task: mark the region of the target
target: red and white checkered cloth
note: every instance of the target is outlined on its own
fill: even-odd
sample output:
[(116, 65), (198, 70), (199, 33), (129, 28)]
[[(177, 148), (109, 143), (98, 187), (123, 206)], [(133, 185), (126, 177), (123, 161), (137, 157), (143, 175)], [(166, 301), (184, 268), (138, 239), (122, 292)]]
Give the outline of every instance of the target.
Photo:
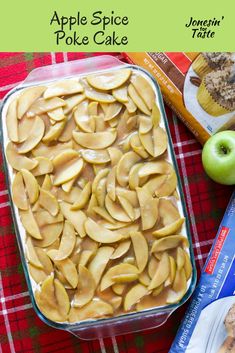
[[(20, 260), (11, 216), (2, 160), (0, 155), (0, 353), (58, 353), (62, 352), (71, 353), (158, 353), (167, 353), (180, 322), (185, 308), (178, 309), (163, 326), (153, 330), (93, 341), (82, 341), (74, 337), (69, 333), (51, 328), (40, 320), (32, 308)], [(187, 129), (172, 113), (170, 109), (166, 109), (176, 156), (178, 163), (188, 210), (190, 216), (194, 250), (197, 266), (199, 272), (206, 258), (232, 191), (231, 187), (220, 186), (209, 180), (203, 171), (201, 163), (201, 146)], [(100, 55), (100, 53), (0, 53), (0, 100), (4, 97), (7, 92), (25, 79), (29, 72), (36, 67), (87, 57), (93, 55)], [(117, 56), (122, 59), (121, 54), (112, 54)]]

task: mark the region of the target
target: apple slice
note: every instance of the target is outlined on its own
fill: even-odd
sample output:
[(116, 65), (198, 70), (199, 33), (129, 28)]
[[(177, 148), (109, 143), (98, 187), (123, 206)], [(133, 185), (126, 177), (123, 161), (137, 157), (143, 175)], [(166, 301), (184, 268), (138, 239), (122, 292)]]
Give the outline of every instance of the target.
[(180, 215), (178, 210), (172, 202), (168, 199), (161, 198), (159, 201), (159, 215), (161, 219), (164, 226), (171, 224), (177, 220), (180, 219)]
[(93, 118), (88, 114), (88, 101), (86, 100), (84, 100), (77, 106), (75, 111), (74, 112), (74, 118), (76, 123), (79, 128), (80, 129), (85, 132), (94, 132), (95, 130), (95, 122)]
[(163, 283), (165, 282), (169, 275), (170, 271), (170, 267), (169, 256), (167, 253), (168, 252), (164, 252), (159, 263), (156, 271), (148, 287), (149, 291), (158, 287)]
[(31, 130), (29, 131), (27, 139), (23, 142), (17, 146), (17, 149), (18, 153), (22, 154), (26, 153), (30, 151), (35, 147), (36, 147), (39, 142), (40, 142), (42, 138), (44, 133), (45, 127), (43, 120), (38, 116), (36, 116)]
[(185, 218), (180, 218), (170, 224), (162, 228), (155, 230), (155, 231), (151, 233), (158, 238), (164, 237), (168, 235), (175, 234), (180, 228), (184, 222), (185, 220)]
[(158, 127), (161, 120), (161, 114), (159, 108), (156, 103), (154, 103), (152, 108), (152, 112), (151, 116), (153, 124), (154, 127)]
[(37, 257), (42, 265), (42, 269), (36, 267), (29, 263), (29, 270), (31, 275), (36, 282), (37, 283), (43, 282), (47, 277), (47, 276), (51, 274), (53, 270), (53, 266), (51, 260), (43, 249), (36, 247), (34, 247), (34, 251), (36, 252)]
[(177, 246), (176, 255), (176, 259), (177, 269), (180, 270), (184, 267), (185, 263), (185, 253), (183, 249), (179, 246), (178, 248)]
[(155, 197), (155, 191), (161, 187), (164, 183), (166, 181), (167, 177), (166, 175), (158, 175), (152, 178), (144, 184), (142, 188), (146, 191), (150, 193), (153, 197), (153, 194)]
[(122, 108), (122, 104), (121, 104), (118, 102), (114, 102), (109, 104), (108, 103), (107, 111), (106, 109), (104, 120), (107, 121), (108, 121), (116, 117), (120, 112)]
[(79, 265), (79, 276), (78, 287), (76, 292), (74, 296), (74, 300), (73, 303), (74, 307), (78, 307), (80, 308), (82, 307), (91, 301), (94, 295), (95, 291), (95, 287), (96, 287), (94, 279), (92, 275), (88, 269), (80, 264)]
[[(78, 274), (75, 266), (73, 262), (68, 258), (58, 261), (59, 260), (55, 260), (56, 256), (57, 258), (58, 252), (59, 251), (55, 250), (56, 254), (54, 259), (55, 263), (58, 268), (64, 276), (68, 282), (72, 287), (72, 288), (76, 288), (78, 284)], [(49, 256), (49, 251), (48, 254)], [(50, 251), (52, 251), (51, 249)]]
[(73, 225), (67, 221), (65, 221), (62, 235), (60, 243), (60, 246), (57, 253), (55, 260), (63, 260), (70, 256), (73, 250), (75, 245), (76, 239), (75, 231)]
[(130, 190), (123, 188), (117, 186), (116, 189), (116, 194), (119, 196), (124, 197), (129, 200), (129, 201), (132, 205), (135, 208), (139, 207), (139, 204), (136, 191), (134, 190)]
[(64, 128), (66, 123), (66, 119), (64, 119), (64, 120), (56, 122), (55, 124), (51, 126), (44, 136), (42, 140), (42, 141), (46, 143), (54, 141), (57, 141), (62, 132)]
[(131, 243), (129, 240), (124, 240), (126, 241), (120, 242), (120, 243), (110, 258), (110, 259), (115, 260), (113, 259), (117, 259), (121, 257), (127, 253), (130, 247)]
[(115, 98), (111, 95), (107, 93), (106, 93), (96, 90), (90, 86), (86, 83), (82, 82), (84, 83), (85, 93), (86, 98), (92, 101), (96, 101), (102, 103), (111, 103), (115, 101)]
[(39, 162), (38, 163), (37, 167), (32, 170), (32, 174), (35, 176), (39, 176), (47, 174), (52, 173), (53, 169), (53, 165), (51, 160), (49, 158), (45, 157), (36, 157), (35, 160)]
[(26, 256), (30, 264), (40, 269), (43, 269), (43, 265), (40, 261), (38, 257), (31, 239), (31, 237), (27, 237), (26, 244)]
[(21, 169), (21, 173), (22, 175), (29, 200), (31, 204), (35, 203), (37, 201), (39, 194), (39, 187), (38, 183), (36, 179), (31, 172), (26, 169)]
[(66, 102), (62, 99), (58, 97), (54, 97), (46, 100), (44, 98), (40, 98), (35, 101), (30, 107), (27, 112), (27, 116), (30, 117), (34, 117), (34, 116), (43, 114), (56, 109), (60, 107), (62, 107), (66, 105)]
[(94, 240), (101, 243), (113, 243), (118, 241), (122, 239), (122, 235), (113, 232), (100, 225), (96, 222), (94, 221), (90, 218), (88, 218), (85, 223), (85, 229), (89, 237)]
[(58, 200), (61, 201), (59, 200), (65, 201), (71, 204), (73, 204), (79, 197), (81, 193), (81, 189), (76, 186), (75, 186), (68, 192), (63, 191), (65, 190), (60, 189), (58, 190), (57, 195)]
[(142, 229), (145, 230), (152, 228), (156, 223), (157, 221), (159, 212), (158, 211), (159, 200), (157, 198), (153, 198), (149, 192), (146, 189), (138, 187), (137, 186), (136, 190), (140, 206), (141, 217), (142, 225)]
[(26, 193), (23, 181), (23, 179), (22, 175), (19, 171), (15, 176), (12, 185), (12, 198), (14, 203), (19, 209), (23, 210), (27, 210), (28, 208), (28, 202)]
[(167, 145), (168, 141), (166, 131), (164, 130), (159, 126), (153, 129), (153, 134), (154, 152), (154, 157), (157, 157), (163, 154), (167, 149)]
[[(121, 205), (116, 202), (113, 202), (108, 195), (106, 195), (105, 200), (105, 206), (107, 210), (112, 217), (114, 219), (121, 222), (131, 222), (131, 219), (123, 209)], [(132, 207), (131, 204), (130, 206)]]
[(18, 125), (17, 112), (18, 100), (16, 99), (14, 99), (9, 105), (7, 112), (6, 119), (6, 123), (7, 131), (9, 139), (13, 142), (19, 142), (19, 136)]
[(130, 145), (133, 150), (141, 157), (145, 159), (149, 157), (149, 155), (143, 146), (138, 135), (138, 133), (135, 133), (131, 135), (129, 141), (130, 141)]
[(96, 211), (95, 213), (94, 208), (98, 206), (98, 202), (95, 194), (93, 193), (92, 192), (90, 200), (88, 204), (87, 211), (86, 211), (88, 216), (90, 217), (94, 217), (96, 215)]
[(114, 285), (113, 283), (112, 289), (114, 293), (118, 295), (122, 295), (126, 287), (126, 286), (125, 284), (121, 284), (115, 283)]
[(102, 73), (101, 74), (89, 75), (87, 78), (88, 83), (93, 87), (97, 89), (104, 90), (110, 90), (115, 89), (123, 85), (129, 78), (131, 74), (131, 70), (129, 69), (119, 69), (121, 70), (116, 70), (112, 72)]
[(91, 258), (93, 254), (91, 250), (83, 250), (80, 255), (79, 260), (79, 265), (86, 266), (89, 261)]
[(39, 228), (37, 224), (31, 209), (30, 208), (27, 210), (20, 210), (19, 212), (21, 221), (25, 229), (33, 238), (38, 239), (42, 239), (42, 236)]
[(34, 213), (36, 221), (39, 227), (44, 227), (45, 225), (52, 224), (56, 223), (63, 222), (64, 218), (62, 214), (63, 213), (59, 213), (55, 216), (52, 216), (48, 211), (41, 209)]
[(57, 82), (49, 86), (44, 93), (43, 97), (46, 99), (54, 97), (68, 95), (76, 93), (80, 93), (83, 92), (83, 88), (82, 85), (77, 81), (79, 80), (72, 79), (69, 79), (58, 82)]
[(62, 143), (57, 143), (56, 145), (48, 146), (42, 143), (39, 143), (32, 151), (32, 155), (35, 157), (43, 156), (51, 159), (55, 158), (58, 154), (67, 149), (69, 149), (73, 148), (73, 144), (72, 141), (68, 141), (70, 142)]
[(21, 119), (31, 106), (42, 94), (45, 91), (46, 87), (40, 86), (35, 86), (37, 87), (33, 87), (23, 90), (19, 97), (18, 102), (17, 111), (18, 119)]
[(138, 279), (140, 283), (147, 287), (148, 287), (150, 283), (150, 279), (151, 280), (146, 271), (146, 270), (140, 274)]
[(132, 281), (136, 280), (136, 276), (137, 276), (139, 272), (138, 268), (130, 264), (124, 263), (122, 263), (115, 266), (111, 267), (110, 267), (103, 277), (101, 281), (100, 287), (101, 291), (105, 290), (117, 282), (118, 282), (117, 278), (121, 276), (122, 281), (125, 282), (129, 282), (128, 276), (125, 279), (124, 275), (135, 275), (131, 281)]
[(54, 276), (52, 275), (46, 278), (42, 284), (41, 288), (41, 292), (37, 291), (35, 292), (35, 296), (36, 302), (39, 308), (44, 315), (49, 319), (53, 321), (63, 322), (67, 320), (68, 313), (70, 308), (70, 303), (68, 295), (64, 287), (58, 279), (54, 280)]
[(49, 224), (44, 226), (40, 229), (42, 238), (41, 240), (35, 239), (33, 241), (34, 245), (41, 248), (47, 248), (51, 245), (56, 242), (62, 232), (63, 228), (63, 222), (58, 222), (60, 223)]
[(177, 247), (181, 244), (183, 244), (186, 246), (188, 246), (188, 241), (186, 237), (182, 235), (170, 235), (172, 236), (165, 237), (154, 241), (152, 246), (151, 253), (156, 252), (161, 252), (172, 249)]
[(69, 314), (69, 322), (74, 323), (72, 322), (77, 322), (91, 318), (91, 319), (104, 317), (113, 315), (113, 306), (99, 299), (94, 299), (85, 306), (81, 308), (76, 308), (72, 307)]
[(111, 304), (114, 310), (118, 310), (120, 307), (122, 303), (122, 297), (118, 296), (115, 296), (111, 298), (110, 301)]
[(64, 100), (66, 104), (63, 108), (64, 114), (67, 115), (72, 112), (72, 110), (86, 98), (85, 94), (77, 94), (67, 97), (66, 96)]
[(95, 191), (96, 198), (99, 206), (103, 208), (105, 204), (106, 190), (106, 178), (102, 178), (99, 182)]
[(106, 148), (112, 144), (115, 140), (117, 136), (117, 134), (116, 130), (99, 132), (91, 133), (86, 133), (73, 131), (73, 137), (76, 142), (80, 145), (86, 148), (91, 149), (102, 149)]
[(127, 87), (128, 86), (124, 85), (122, 86), (121, 86), (117, 88), (112, 90), (112, 94), (116, 100), (122, 103), (126, 103), (128, 102)]
[(130, 235), (132, 242), (134, 250), (136, 261), (139, 271), (142, 272), (145, 268), (147, 264), (148, 260), (148, 246), (147, 242), (145, 238), (141, 232), (131, 232)]
[(151, 115), (151, 111), (150, 111), (141, 97), (133, 85), (134, 84), (130, 84), (128, 87), (128, 93), (130, 97), (136, 105), (140, 111), (149, 116)]
[(128, 102), (124, 103), (125, 106), (129, 114), (131, 114), (135, 113), (137, 109), (137, 105), (134, 102), (130, 96), (128, 96)]
[(84, 208), (85, 206), (88, 202), (90, 198), (91, 192), (91, 182), (88, 182), (85, 186), (83, 190), (82, 190), (80, 195), (77, 201), (71, 206), (71, 210), (76, 210)]
[(131, 80), (131, 82), (134, 87), (147, 106), (149, 110), (152, 110), (156, 99), (155, 94), (151, 85), (142, 75), (132, 75)]
[(93, 277), (95, 282), (95, 284), (96, 288), (99, 283), (103, 273), (107, 265), (114, 250), (114, 248), (107, 246), (103, 246), (99, 248), (98, 249), (95, 256), (90, 263), (88, 267), (88, 269)]
[(177, 267), (175, 259), (171, 256), (169, 256), (170, 266), (170, 272), (168, 277), (166, 281), (165, 282), (165, 287), (173, 284), (175, 278), (176, 272)]
[(87, 217), (84, 212), (83, 212), (80, 210), (71, 210), (71, 204), (63, 201), (59, 204), (62, 213), (67, 220), (72, 224), (77, 232), (82, 238), (85, 237), (86, 233), (85, 226), (85, 222), (87, 221)]
[(188, 253), (185, 249), (184, 251), (185, 259), (184, 268), (187, 282), (191, 277), (192, 273), (192, 266), (190, 258)]
[(71, 141), (72, 139), (72, 131), (75, 130), (76, 126), (76, 124), (74, 120), (73, 115), (71, 115), (67, 117), (65, 125), (63, 130), (58, 138), (58, 141), (63, 142)]
[(153, 125), (152, 120), (150, 117), (146, 116), (144, 116), (140, 115), (139, 118), (139, 131), (142, 135), (143, 134), (147, 133), (152, 130)]
[(106, 151), (108, 150), (100, 150), (84, 149), (86, 150), (81, 150), (81, 154), (84, 160), (89, 163), (94, 164), (101, 164), (110, 162), (110, 157), (108, 152)]
[(187, 291), (187, 283), (185, 274), (184, 269), (179, 270), (177, 269), (175, 277), (172, 288), (174, 290), (170, 290), (168, 293), (166, 301), (169, 304), (171, 304), (179, 302)]
[(57, 168), (56, 167), (53, 183), (56, 186), (63, 184), (78, 176), (81, 172), (83, 168), (84, 164), (83, 159), (79, 158), (75, 158), (67, 162), (63, 167)]
[(134, 209), (132, 205), (127, 198), (123, 197), (119, 195), (118, 198), (120, 204), (128, 216), (132, 221), (136, 221), (134, 220), (140, 217), (140, 212), (137, 211), (139, 210)]
[(140, 156), (135, 153), (136, 152), (131, 151), (124, 154), (119, 161), (117, 165), (116, 176), (117, 180), (120, 185), (121, 186), (125, 187), (128, 184), (129, 176), (130, 171), (133, 166), (134, 165), (140, 161)]
[(172, 170), (170, 174), (167, 177), (164, 183), (159, 189), (155, 190), (155, 193), (157, 197), (163, 197), (171, 195), (173, 193), (177, 186), (177, 178), (176, 174), (174, 170)]
[(49, 175), (45, 175), (41, 188), (49, 191), (51, 190), (53, 185), (51, 179), (51, 177)]
[(107, 193), (111, 200), (114, 201), (116, 200), (116, 166), (114, 166), (110, 171), (107, 177), (106, 184)]
[(98, 206), (94, 206), (93, 209), (94, 212), (105, 220), (111, 223), (112, 224), (116, 224), (116, 222), (104, 208)]
[(153, 278), (155, 274), (159, 264), (159, 262), (155, 257), (151, 256), (151, 257), (148, 264), (148, 274), (151, 279)]
[(148, 289), (143, 285), (141, 284), (137, 284), (131, 288), (127, 293), (124, 299), (124, 309), (125, 311), (129, 311), (139, 300), (149, 293)]
[(139, 171), (139, 173), (138, 173), (140, 178), (144, 178), (144, 177), (156, 174), (170, 174), (172, 171), (172, 165), (166, 161), (164, 160), (159, 160), (157, 161), (145, 163)]
[(136, 163), (131, 169), (129, 173), (129, 186), (131, 190), (135, 190), (136, 188), (140, 186), (139, 172), (142, 167), (143, 167), (144, 163)]
[(56, 216), (58, 214), (59, 210), (59, 205), (57, 200), (55, 196), (49, 191), (41, 188), (40, 190), (39, 203), (43, 208), (49, 212), (52, 216)]
[(66, 117), (65, 115), (62, 107), (58, 108), (57, 108), (51, 111), (50, 111), (47, 113), (50, 119), (52, 124), (56, 124), (54, 123), (65, 119)]
[(143, 146), (148, 153), (149, 154), (154, 157), (154, 145), (153, 141), (152, 130), (145, 134), (139, 133), (139, 138)]
[(121, 158), (123, 154), (122, 151), (115, 147), (108, 147), (107, 150), (109, 154), (111, 161), (111, 165), (112, 167), (116, 165), (119, 161)]

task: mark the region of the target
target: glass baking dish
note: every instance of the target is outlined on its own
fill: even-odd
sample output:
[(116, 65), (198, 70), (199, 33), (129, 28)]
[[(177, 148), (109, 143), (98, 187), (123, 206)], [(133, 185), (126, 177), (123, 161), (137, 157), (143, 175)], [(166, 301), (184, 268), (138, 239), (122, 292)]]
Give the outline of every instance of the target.
[[(16, 235), (26, 279), (32, 303), (35, 310), (39, 317), (46, 323), (52, 327), (68, 331), (73, 334), (83, 339), (93, 339), (99, 337), (104, 337), (138, 331), (157, 327), (163, 324), (172, 313), (180, 306), (188, 300), (194, 290), (196, 282), (196, 271), (193, 252), (188, 218), (181, 182), (175, 157), (167, 120), (160, 90), (158, 85), (149, 73), (143, 69), (137, 66), (124, 64), (112, 56), (105, 55), (98, 57), (85, 59), (39, 68), (32, 71), (28, 76), (24, 82), (9, 92), (3, 101), (1, 107), (1, 124), (2, 144), (5, 168), (9, 193), (11, 209)], [(5, 149), (8, 139), (5, 121), (7, 109), (10, 102), (19, 91), (28, 87), (48, 83), (65, 78), (84, 76), (89, 73), (97, 73), (124, 68), (130, 68), (144, 76), (151, 83), (156, 95), (156, 102), (161, 112), (162, 119), (161, 124), (167, 132), (168, 138), (168, 154), (169, 160), (173, 163), (178, 179), (178, 186), (177, 190), (180, 196), (178, 203), (178, 207), (181, 215), (185, 217), (185, 222), (181, 233), (187, 237), (189, 242), (189, 252), (192, 265), (192, 276), (188, 283), (188, 287), (187, 291), (179, 303), (146, 309), (138, 312), (132, 312), (109, 318), (95, 319), (90, 319), (74, 323), (60, 323), (52, 321), (45, 317), (39, 309), (35, 301), (34, 294), (35, 284), (29, 273), (25, 252), (24, 229), (19, 218), (18, 211), (12, 200), (11, 187), (13, 175), (13, 171), (6, 158)]]

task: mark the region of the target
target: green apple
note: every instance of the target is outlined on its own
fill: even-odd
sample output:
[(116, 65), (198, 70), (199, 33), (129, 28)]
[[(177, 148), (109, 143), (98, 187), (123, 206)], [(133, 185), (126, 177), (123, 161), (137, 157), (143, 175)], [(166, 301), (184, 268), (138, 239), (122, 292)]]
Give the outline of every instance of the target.
[(212, 136), (205, 144), (203, 148), (202, 155), (202, 162), (205, 170), (209, 177), (216, 182), (227, 185), (235, 185), (235, 131), (227, 130), (225, 131), (219, 132)]

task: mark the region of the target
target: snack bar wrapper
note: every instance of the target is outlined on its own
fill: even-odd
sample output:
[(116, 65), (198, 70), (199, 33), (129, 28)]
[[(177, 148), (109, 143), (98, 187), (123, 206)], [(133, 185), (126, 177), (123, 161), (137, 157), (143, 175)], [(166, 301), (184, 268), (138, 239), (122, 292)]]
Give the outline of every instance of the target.
[(188, 52), (133, 52), (131, 53), (125, 53), (130, 62), (141, 66), (147, 70), (155, 77), (159, 84), (166, 103), (173, 109), (178, 116), (193, 133), (203, 145), (210, 136), (219, 131), (228, 129), (235, 130), (235, 68), (234, 64), (235, 60), (235, 53), (221, 52), (202, 53)]
[(191, 303), (182, 322), (169, 353), (230, 353), (235, 352), (235, 192), (234, 192), (221, 223), (215, 240), (212, 247), (197, 287), (192, 298)]

